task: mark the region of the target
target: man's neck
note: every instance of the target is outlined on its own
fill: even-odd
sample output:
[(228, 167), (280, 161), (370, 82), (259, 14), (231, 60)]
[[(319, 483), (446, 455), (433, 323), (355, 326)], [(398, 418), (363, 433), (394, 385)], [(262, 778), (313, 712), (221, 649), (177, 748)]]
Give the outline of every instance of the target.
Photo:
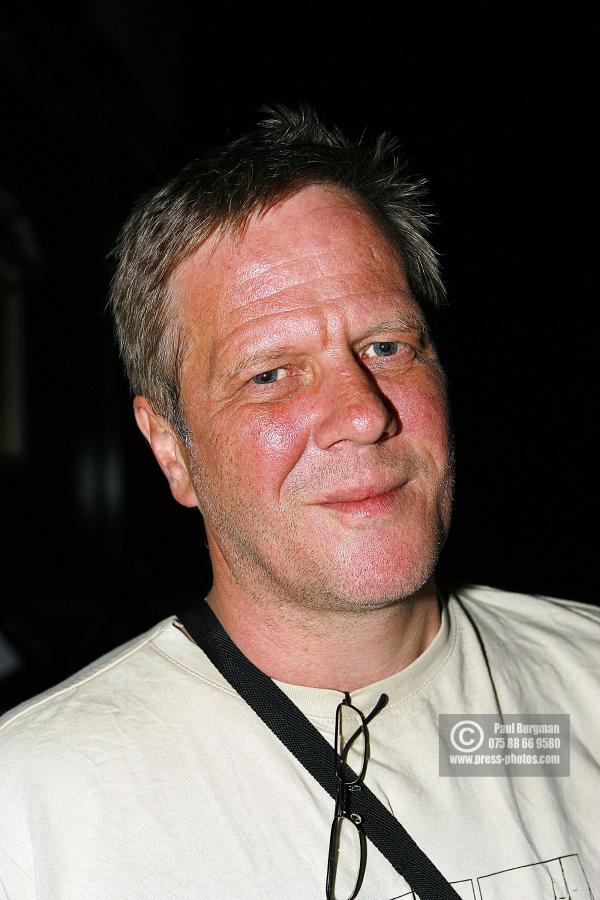
[(423, 653), (439, 631), (442, 617), (433, 576), (423, 588), (411, 597), (379, 609), (335, 612), (267, 604), (247, 595), (237, 597), (238, 591), (222, 591), (215, 582), (208, 596), (208, 603), (233, 641), (257, 667), (274, 679), (289, 683), (351, 692), (401, 671)]

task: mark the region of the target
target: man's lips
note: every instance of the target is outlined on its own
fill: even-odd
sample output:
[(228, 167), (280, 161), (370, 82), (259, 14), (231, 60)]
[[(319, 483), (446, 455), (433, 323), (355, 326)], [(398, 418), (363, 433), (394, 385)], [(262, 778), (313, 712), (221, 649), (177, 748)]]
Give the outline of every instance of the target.
[(380, 485), (373, 485), (369, 487), (349, 487), (332, 492), (316, 504), (328, 509), (333, 509), (351, 515), (361, 517), (371, 516), (386, 511), (394, 506), (407, 482), (403, 481), (390, 486)]

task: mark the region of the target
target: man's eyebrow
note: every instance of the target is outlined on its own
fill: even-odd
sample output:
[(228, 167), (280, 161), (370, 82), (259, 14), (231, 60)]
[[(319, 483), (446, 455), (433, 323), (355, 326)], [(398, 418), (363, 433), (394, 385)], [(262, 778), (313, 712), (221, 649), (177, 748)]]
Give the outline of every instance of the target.
[(378, 332), (388, 331), (415, 332), (423, 335), (424, 339), (428, 334), (428, 329), (424, 318), (417, 314), (405, 313), (374, 324), (367, 329), (361, 336), (361, 340), (369, 336)]
[(288, 344), (280, 344), (273, 346), (260, 346), (246, 350), (220, 373), (220, 377), (229, 378), (233, 378), (246, 369), (250, 369), (259, 361), (267, 363), (271, 360), (293, 352), (298, 352), (298, 348), (294, 348)]

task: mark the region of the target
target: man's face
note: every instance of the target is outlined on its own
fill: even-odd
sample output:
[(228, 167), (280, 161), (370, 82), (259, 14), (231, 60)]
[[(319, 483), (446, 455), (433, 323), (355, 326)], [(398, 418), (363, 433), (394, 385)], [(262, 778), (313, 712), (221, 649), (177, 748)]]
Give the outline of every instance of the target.
[(249, 224), (242, 237), (225, 236), (202, 245), (175, 273), (174, 286), (189, 344), (181, 381), (182, 401), (192, 440), (186, 464), (205, 524), (216, 577), (225, 575), (243, 591), (316, 608), (339, 609), (384, 605), (418, 590), (430, 577), (449, 524), (452, 477), (443, 380), (434, 349), (427, 344), (422, 313), (412, 297), (398, 256), (377, 225), (349, 196), (332, 188), (314, 186), (299, 192)]

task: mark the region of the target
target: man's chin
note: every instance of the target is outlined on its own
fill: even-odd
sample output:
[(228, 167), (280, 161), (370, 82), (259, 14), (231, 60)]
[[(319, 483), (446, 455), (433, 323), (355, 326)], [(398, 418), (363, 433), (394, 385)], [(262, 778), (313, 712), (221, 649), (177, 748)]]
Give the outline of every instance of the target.
[(405, 532), (400, 535), (381, 534), (376, 536), (372, 531), (367, 540), (345, 541), (340, 552), (321, 559), (316, 572), (313, 568), (312, 575), (305, 580), (305, 584), (312, 581), (317, 590), (320, 604), (334, 605), (338, 608), (360, 611), (382, 608), (422, 593), (434, 590), (434, 574), (446, 531), (440, 524), (431, 523), (430, 527), (417, 530), (407, 541)]
[(310, 592), (310, 603), (322, 610), (353, 612), (359, 614), (392, 606), (410, 598), (427, 595), (435, 589), (435, 580), (434, 576), (435, 560), (431, 565), (406, 572), (395, 572), (393, 576), (389, 571), (372, 572), (368, 577), (361, 576), (340, 580), (333, 584), (330, 578), (329, 582), (314, 586)]

